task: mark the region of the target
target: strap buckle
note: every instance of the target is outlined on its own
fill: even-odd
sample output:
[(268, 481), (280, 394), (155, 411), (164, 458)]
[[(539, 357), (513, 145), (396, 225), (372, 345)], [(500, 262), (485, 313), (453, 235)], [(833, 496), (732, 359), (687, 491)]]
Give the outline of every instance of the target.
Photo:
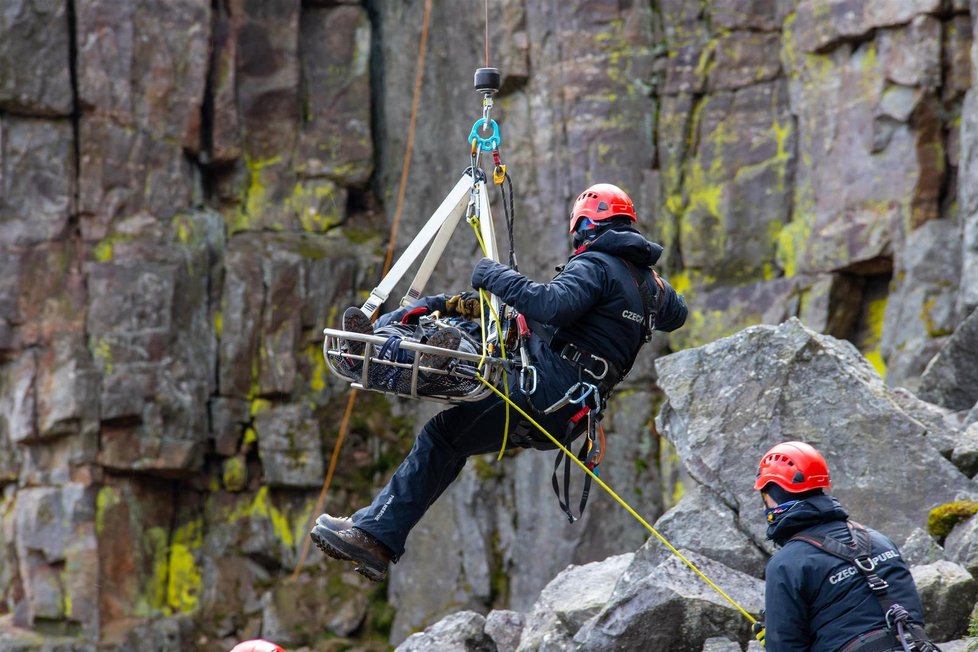
[(867, 555), (861, 555), (854, 558), (854, 562), (860, 570), (866, 573), (870, 573), (874, 571), (876, 567), (876, 563)]
[(874, 593), (883, 593), (888, 589), (889, 585), (885, 580), (874, 574), (867, 577), (868, 584)]
[[(567, 343), (562, 349), (560, 353), (561, 357), (572, 363), (577, 365), (593, 378), (598, 381), (602, 380), (607, 376), (610, 366), (606, 359), (583, 350), (573, 343)], [(593, 363), (600, 363), (601, 367), (600, 373), (596, 373), (592, 367)]]

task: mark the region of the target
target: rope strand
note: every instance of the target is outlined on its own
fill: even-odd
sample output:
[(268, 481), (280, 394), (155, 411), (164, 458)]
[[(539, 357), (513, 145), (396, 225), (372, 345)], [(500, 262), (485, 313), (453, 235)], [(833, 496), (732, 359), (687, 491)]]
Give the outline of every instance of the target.
[(424, 65), (430, 20), (432, 0), (426, 0), (424, 11), (422, 32), (420, 40), (409, 122), (408, 135), (402, 166), (402, 170), (397, 201), (384, 266), (384, 275), (390, 269), (396, 242), (406, 191), (407, 181), (414, 141), (414, 137), (424, 71)]
[[(390, 232), (382, 277), (386, 275), (390, 268), (398, 234), (398, 227), (402, 212), (414, 140), (414, 135), (424, 70), (425, 54), (430, 21), (432, 0), (426, 0), (424, 11), (421, 37), (419, 48), (409, 125), (408, 139), (405, 150), (397, 202)], [(324, 509), (325, 499), (331, 484), (340, 453), (349, 425), (350, 418), (358, 394), (356, 388), (351, 388), (332, 454), (326, 477), (322, 488), (307, 523), (306, 529), (310, 531), (314, 517)], [(311, 537), (305, 535), (302, 548), (290, 579), (295, 582), (308, 556), (311, 546)]]

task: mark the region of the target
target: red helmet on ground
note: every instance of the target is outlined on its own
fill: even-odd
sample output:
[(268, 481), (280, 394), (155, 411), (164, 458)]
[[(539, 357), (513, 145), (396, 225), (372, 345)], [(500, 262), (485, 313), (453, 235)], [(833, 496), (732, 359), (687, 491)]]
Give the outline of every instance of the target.
[(774, 446), (761, 458), (754, 486), (754, 490), (761, 490), (769, 483), (774, 483), (789, 493), (800, 493), (819, 488), (831, 488), (830, 475), (825, 459), (813, 446), (802, 442), (784, 442)]
[(636, 222), (637, 218), (632, 201), (624, 191), (615, 185), (604, 183), (600, 183), (591, 186), (579, 195), (574, 205), (570, 220), (570, 233), (574, 233), (580, 219), (587, 218), (595, 222), (599, 222), (617, 216), (627, 216), (631, 222)]
[(252, 639), (238, 644), (229, 652), (286, 652), (283, 648), (272, 642), (262, 639)]

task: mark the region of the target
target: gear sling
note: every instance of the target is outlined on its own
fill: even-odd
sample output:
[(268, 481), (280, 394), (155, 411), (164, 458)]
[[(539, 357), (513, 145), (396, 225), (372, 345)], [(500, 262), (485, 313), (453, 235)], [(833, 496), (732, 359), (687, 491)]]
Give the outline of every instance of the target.
[(862, 634), (842, 648), (841, 652), (940, 652), (939, 648), (930, 640), (921, 626), (912, 622), (906, 609), (887, 597), (888, 583), (875, 573), (876, 563), (873, 559), (869, 533), (861, 524), (851, 521), (846, 521), (852, 537), (852, 543), (846, 544), (828, 535), (798, 534), (791, 538), (814, 546), (827, 553), (849, 562), (862, 574), (883, 611), (887, 626)]

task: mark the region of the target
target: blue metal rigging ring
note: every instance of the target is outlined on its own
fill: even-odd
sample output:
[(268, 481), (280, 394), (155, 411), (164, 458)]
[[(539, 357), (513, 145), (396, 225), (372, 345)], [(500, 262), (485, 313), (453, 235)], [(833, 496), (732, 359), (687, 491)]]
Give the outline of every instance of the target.
[(489, 124), (492, 129), (492, 135), (488, 138), (484, 138), (479, 135), (480, 128), (486, 124), (486, 118), (481, 118), (475, 122), (469, 135), (467, 143), (471, 144), (475, 140), (483, 151), (492, 151), (498, 148), (501, 142), (501, 137), (498, 124), (495, 120), (489, 120)]

